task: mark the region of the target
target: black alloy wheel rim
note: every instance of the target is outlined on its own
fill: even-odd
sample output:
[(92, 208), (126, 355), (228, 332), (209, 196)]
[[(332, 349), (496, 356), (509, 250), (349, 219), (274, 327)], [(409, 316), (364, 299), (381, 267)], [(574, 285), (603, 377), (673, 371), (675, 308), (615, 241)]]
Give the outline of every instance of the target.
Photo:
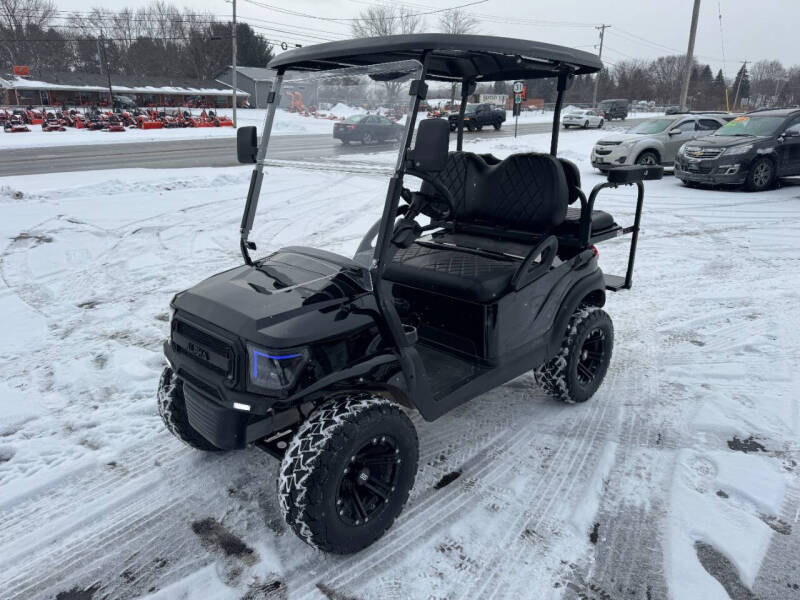
[(577, 364), (577, 377), (579, 382), (582, 386), (586, 386), (592, 383), (601, 369), (606, 357), (606, 336), (604, 330), (597, 328), (591, 331), (582, 344)]
[(399, 479), (401, 464), (400, 451), (394, 439), (390, 436), (379, 436), (371, 439), (352, 455), (343, 471), (338, 487), (336, 498), (336, 510), (342, 522), (350, 526), (361, 526), (368, 523), (380, 514), (396, 492)]

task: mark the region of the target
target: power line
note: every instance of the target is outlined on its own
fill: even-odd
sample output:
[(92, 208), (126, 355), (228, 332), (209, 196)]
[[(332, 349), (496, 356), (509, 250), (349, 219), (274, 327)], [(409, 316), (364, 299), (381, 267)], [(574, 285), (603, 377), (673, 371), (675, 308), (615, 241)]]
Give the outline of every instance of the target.
[[(376, 19), (367, 18), (340, 18), (324, 17), (278, 7), (255, 0), (244, 0), (253, 5), (283, 14), (308, 18), (330, 22), (343, 22), (372, 21)], [(447, 8), (431, 10), (423, 12), (409, 14), (404, 16), (411, 17), (422, 16), (441, 13), (470, 6), (486, 3), (489, 0), (473, 0), (473, 1)]]

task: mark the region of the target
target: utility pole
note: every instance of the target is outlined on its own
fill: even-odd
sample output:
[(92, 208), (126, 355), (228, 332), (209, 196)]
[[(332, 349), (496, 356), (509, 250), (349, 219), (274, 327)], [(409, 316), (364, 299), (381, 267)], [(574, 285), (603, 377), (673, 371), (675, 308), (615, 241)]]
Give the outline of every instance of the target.
[[(602, 55), (604, 39), (604, 35), (605, 29), (611, 27), (611, 25), (603, 24), (594, 28), (600, 31), (600, 40), (598, 57), (602, 60)], [(599, 81), (601, 73), (602, 72), (598, 72), (595, 78), (594, 88), (593, 95), (592, 107), (596, 108), (597, 104), (597, 100)]]
[(733, 104), (733, 108), (735, 111), (741, 88), (742, 81), (744, 77), (746, 71), (747, 61), (743, 61), (743, 66), (740, 70), (738, 76), (739, 80), (737, 86)]
[(233, 110), (232, 117), (234, 129), (237, 127), (237, 33), (236, 10), (236, 0), (232, 0), (233, 9), (232, 30), (232, 61), (233, 65), (232, 78), (232, 85), (233, 89), (232, 98), (232, 106)]
[(698, 20), (699, 16), (700, 0), (694, 0), (694, 4), (692, 16), (690, 33), (686, 58), (684, 77), (680, 99), (680, 111), (685, 111), (693, 64), (693, 56), (696, 34)]
[(98, 58), (102, 60), (106, 71), (109, 94), (109, 107), (113, 112), (113, 96), (110, 72), (105, 46), (105, 41), (103, 35), (99, 35), (97, 40), (98, 52)]

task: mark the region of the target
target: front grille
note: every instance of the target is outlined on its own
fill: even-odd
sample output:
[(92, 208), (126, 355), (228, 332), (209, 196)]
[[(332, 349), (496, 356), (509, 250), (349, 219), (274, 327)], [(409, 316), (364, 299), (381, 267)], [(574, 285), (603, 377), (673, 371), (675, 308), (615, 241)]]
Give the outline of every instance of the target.
[(604, 156), (611, 154), (612, 151), (609, 149), (596, 149), (595, 152), (597, 155)]
[(214, 373), (227, 377), (233, 374), (235, 353), (233, 348), (228, 342), (194, 326), (182, 320), (176, 319), (173, 324), (172, 341), (177, 351)]
[(724, 149), (720, 148), (707, 148), (686, 146), (684, 153), (686, 157), (697, 159), (716, 159), (721, 155)]

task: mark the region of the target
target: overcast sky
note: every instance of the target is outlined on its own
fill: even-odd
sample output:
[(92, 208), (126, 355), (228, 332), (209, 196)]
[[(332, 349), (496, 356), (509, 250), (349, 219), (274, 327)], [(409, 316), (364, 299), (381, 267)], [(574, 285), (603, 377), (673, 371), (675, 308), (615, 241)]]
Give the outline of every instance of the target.
[[(478, 32), (550, 42), (597, 52), (598, 33), (594, 26), (603, 23), (613, 26), (607, 31), (603, 59), (611, 63), (627, 58), (647, 58), (686, 52), (693, 0), (488, 0), (467, 8), (479, 21)], [(721, 5), (726, 75), (732, 76), (742, 60), (778, 59), (786, 66), (800, 63), (800, 0), (702, 0), (695, 55), (699, 61), (709, 63), (715, 71), (723, 66), (723, 48), (718, 9)], [(237, 11), (241, 19), (248, 21), (262, 34), (274, 40), (310, 44), (328, 39), (343, 39), (349, 36), (349, 23), (343, 19), (354, 18), (369, 5), (388, 0), (253, 0), (237, 0)], [(112, 1), (56, 0), (59, 9), (85, 11), (88, 5), (117, 9), (124, 6), (138, 7), (148, 4), (150, 0), (118, 0)], [(192, 10), (209, 12), (221, 16), (231, 14), (231, 2), (224, 0), (178, 0), (177, 4), (190, 6)], [(403, 4), (421, 13), (455, 6), (477, 0), (414, 0)], [(427, 31), (437, 31), (438, 14), (425, 15)], [(257, 4), (266, 5), (317, 17), (283, 13)]]

